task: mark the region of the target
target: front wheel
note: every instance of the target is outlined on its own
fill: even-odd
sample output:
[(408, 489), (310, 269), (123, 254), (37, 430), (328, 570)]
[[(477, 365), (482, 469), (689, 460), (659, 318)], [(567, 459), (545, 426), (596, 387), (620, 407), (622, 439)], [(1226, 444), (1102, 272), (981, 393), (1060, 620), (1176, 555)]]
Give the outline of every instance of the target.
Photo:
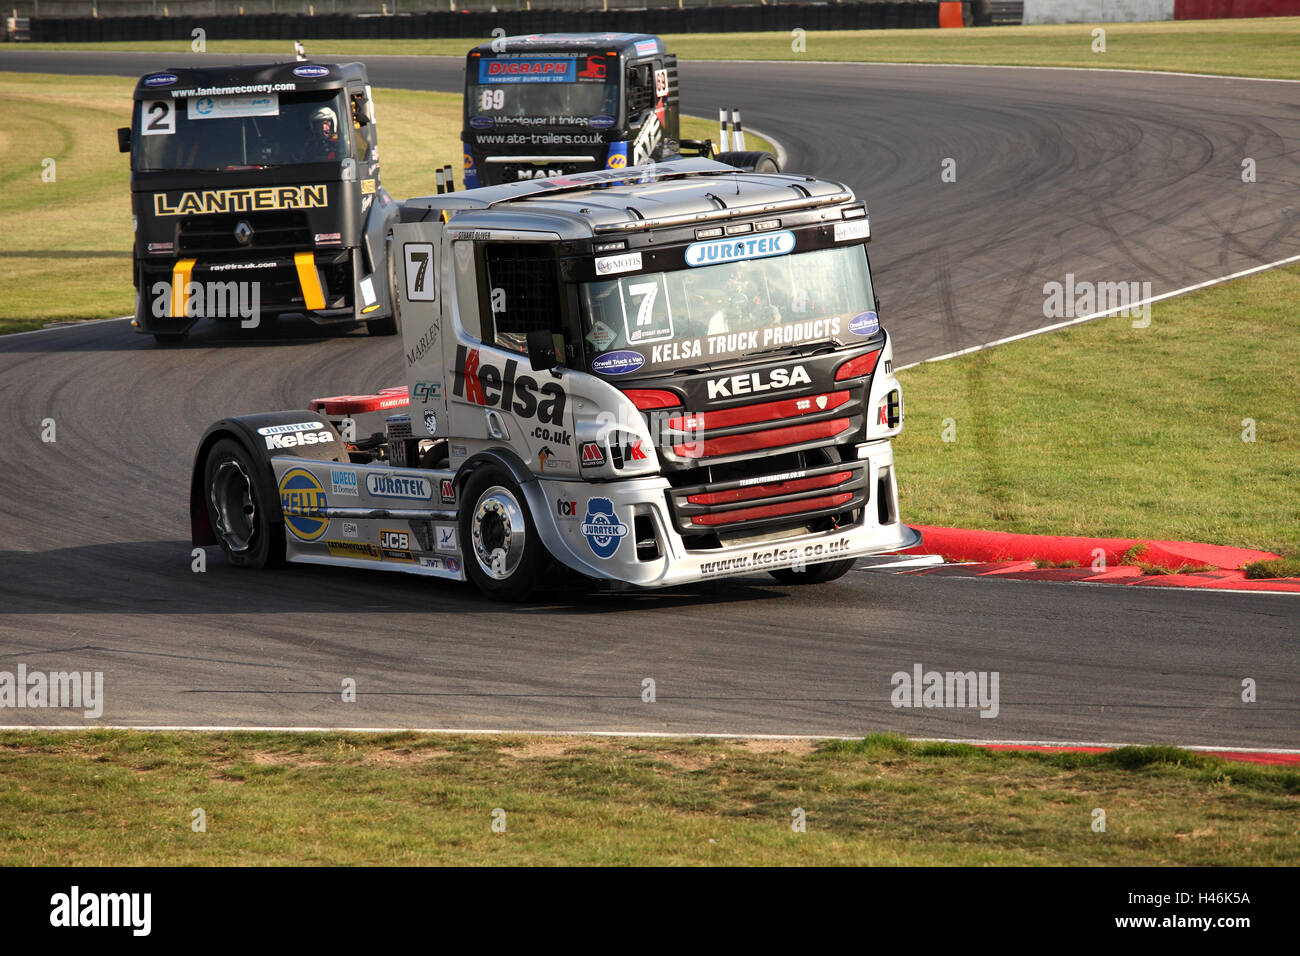
[(237, 566), (254, 568), (273, 567), (283, 563), (285, 552), (285, 533), (278, 500), (268, 478), (256, 468), (249, 453), (237, 441), (223, 438), (213, 446), (204, 465), (204, 494), (210, 525), (230, 563)]
[(817, 584), (830, 582), (844, 576), (854, 565), (857, 559), (845, 559), (843, 560), (810, 565), (801, 570), (791, 568), (769, 571), (770, 575), (783, 584), (794, 585)]
[(525, 600), (536, 586), (546, 562), (546, 554), (518, 485), (504, 469), (497, 466), (486, 466), (472, 473), (462, 496), (459, 525), (462, 552), (468, 576), (486, 595), (506, 601), (519, 602)]

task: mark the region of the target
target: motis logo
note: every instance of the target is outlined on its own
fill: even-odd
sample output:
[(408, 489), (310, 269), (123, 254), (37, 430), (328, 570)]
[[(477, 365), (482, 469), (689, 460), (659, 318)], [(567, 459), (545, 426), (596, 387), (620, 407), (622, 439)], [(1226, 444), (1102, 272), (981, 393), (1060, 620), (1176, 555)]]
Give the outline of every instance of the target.
[(324, 511), (328, 505), (327, 496), (320, 483), (310, 471), (300, 467), (295, 467), (286, 472), (279, 482), (280, 499), (285, 525), (294, 537), (307, 542), (318, 540), (325, 533), (329, 525), (329, 518), (308, 513)]
[(604, 560), (613, 556), (629, 530), (628, 525), (619, 519), (610, 498), (588, 498), (585, 518), (580, 528), (586, 538), (593, 553)]

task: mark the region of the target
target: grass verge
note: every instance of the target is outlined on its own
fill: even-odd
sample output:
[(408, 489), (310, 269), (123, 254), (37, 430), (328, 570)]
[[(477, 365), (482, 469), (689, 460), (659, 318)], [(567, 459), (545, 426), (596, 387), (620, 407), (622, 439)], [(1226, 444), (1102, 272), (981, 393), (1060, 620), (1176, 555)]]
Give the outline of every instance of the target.
[[(806, 32), (802, 51), (793, 48), (794, 38), (787, 32), (664, 35), (668, 48), (684, 60), (706, 59), (813, 60), (1081, 67), (1107, 69), (1134, 69), (1300, 79), (1300, 17), (1127, 23), (1040, 25), (957, 30), (919, 29)], [(430, 54), (462, 56), (482, 39), (315, 40), (307, 43), (311, 55)], [(132, 43), (24, 44), (23, 48), (189, 52), (190, 40), (136, 42)], [(209, 53), (241, 52), (291, 54), (289, 41), (208, 40)], [(1093, 28), (1105, 29), (1105, 52), (1094, 52)]]
[(1300, 556), (1285, 556), (1277, 559), (1250, 563), (1244, 566), (1245, 576), (1250, 579), (1300, 578)]
[[(0, 734), (0, 865), (473, 864), (615, 864), (1294, 865), (1300, 858), (1294, 827), (1300, 780), (1295, 769), (1231, 763), (1166, 747), (1130, 748), (1099, 755), (995, 752), (962, 745), (912, 743), (892, 734), (859, 741), (799, 742), (471, 736), (245, 733), (202, 734), (78, 731)], [(806, 833), (791, 829), (796, 807), (806, 813)], [(1097, 807), (1105, 811), (1106, 832), (1091, 829)], [(196, 808), (204, 810), (206, 833), (193, 830)], [(491, 828), (497, 810), (505, 811), (505, 833)]]
[(1252, 276), (1153, 305), (1149, 328), (1134, 329), (1130, 318), (1106, 319), (900, 372), (906, 398), (907, 425), (895, 446), (904, 519), (923, 524), (1039, 534), (1190, 540), (1293, 554), (1300, 546), (1300, 408), (1294, 398), (1300, 391), (1300, 323), (1295, 322), (1295, 303), (1300, 300), (1300, 266)]
[[(40, 74), (0, 73), (0, 109), (9, 119), (0, 132), (0, 218), (0, 334), (38, 328), (53, 321), (104, 318), (130, 314), (134, 307), (131, 267), (132, 234), (128, 158), (117, 151), (115, 128), (129, 124), (134, 80), (109, 77), (64, 77)], [(385, 188), (398, 199), (435, 193), (435, 170), (446, 162), (460, 169), (460, 94), (381, 89), (377, 91)], [(716, 137), (716, 125), (704, 119), (688, 119), (684, 123), (686, 137)], [(771, 149), (770, 144), (753, 137), (752, 149)]]

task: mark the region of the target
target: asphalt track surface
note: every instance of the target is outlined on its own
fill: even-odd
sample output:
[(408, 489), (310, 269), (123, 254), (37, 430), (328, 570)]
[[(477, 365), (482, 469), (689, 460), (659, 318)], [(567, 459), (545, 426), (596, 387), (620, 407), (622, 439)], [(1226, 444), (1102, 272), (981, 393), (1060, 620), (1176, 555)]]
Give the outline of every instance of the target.
[[(0, 468), (0, 669), (104, 671), (106, 706), (98, 722), (66, 710), (1, 710), (0, 724), (161, 724), (487, 728), (853, 735), (878, 730), (957, 738), (1166, 742), (1243, 747), (1296, 747), (1300, 722), (1300, 605), (1289, 597), (856, 573), (819, 589), (784, 588), (764, 576), (632, 596), (556, 590), (525, 609), (494, 605), (466, 586), (317, 567), (239, 573), (211, 549), (205, 573), (192, 573), (186, 509), (188, 467), (201, 429), (222, 415), (300, 406), (315, 395), (365, 391), (395, 382), (402, 372), (397, 340), (320, 333), (292, 322), (250, 332), (201, 326), (185, 349), (163, 350), (117, 321), (0, 339)], [(915, 361), (1041, 326), (1044, 281), (1150, 281), (1154, 295), (1300, 253), (1300, 84), (1103, 72), (847, 65), (684, 63), (683, 109), (709, 116), (720, 102), (743, 107), (748, 125), (777, 134), (789, 151), (789, 168), (845, 180), (869, 201), (873, 222), (872, 264), (899, 363)], [(999, 716), (984, 720), (975, 709), (903, 709), (890, 705), (891, 675), (920, 663), (925, 669), (999, 672)], [(0, 53), (0, 70), (133, 75), (186, 62), (188, 56), (48, 53)], [(374, 86), (456, 90), (460, 64), (453, 58), (367, 57)], [(1259, 182), (1241, 183), (1242, 158), (1255, 158)], [(957, 183), (940, 183), (941, 162), (957, 159)], [(1243, 678), (1258, 682), (1258, 702), (1240, 701)], [(343, 679), (357, 680), (357, 703), (341, 703)], [(57, 442), (40, 441), (42, 419), (56, 419)], [(656, 703), (641, 702), (643, 679), (656, 681)]]

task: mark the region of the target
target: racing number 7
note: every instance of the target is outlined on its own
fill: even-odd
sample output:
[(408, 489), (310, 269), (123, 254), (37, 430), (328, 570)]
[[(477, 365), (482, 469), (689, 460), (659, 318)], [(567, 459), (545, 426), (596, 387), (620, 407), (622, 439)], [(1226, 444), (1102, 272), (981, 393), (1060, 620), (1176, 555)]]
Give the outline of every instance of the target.
[(433, 243), (425, 242), (404, 244), (405, 273), (407, 297), (409, 301), (434, 301), (436, 297), (436, 282), (430, 272), (430, 267), (434, 261)]
[(636, 326), (652, 325), (653, 310), (659, 288), (657, 282), (646, 282), (648, 283), (629, 284), (627, 288), (629, 295), (636, 297), (641, 297), (637, 312)]

